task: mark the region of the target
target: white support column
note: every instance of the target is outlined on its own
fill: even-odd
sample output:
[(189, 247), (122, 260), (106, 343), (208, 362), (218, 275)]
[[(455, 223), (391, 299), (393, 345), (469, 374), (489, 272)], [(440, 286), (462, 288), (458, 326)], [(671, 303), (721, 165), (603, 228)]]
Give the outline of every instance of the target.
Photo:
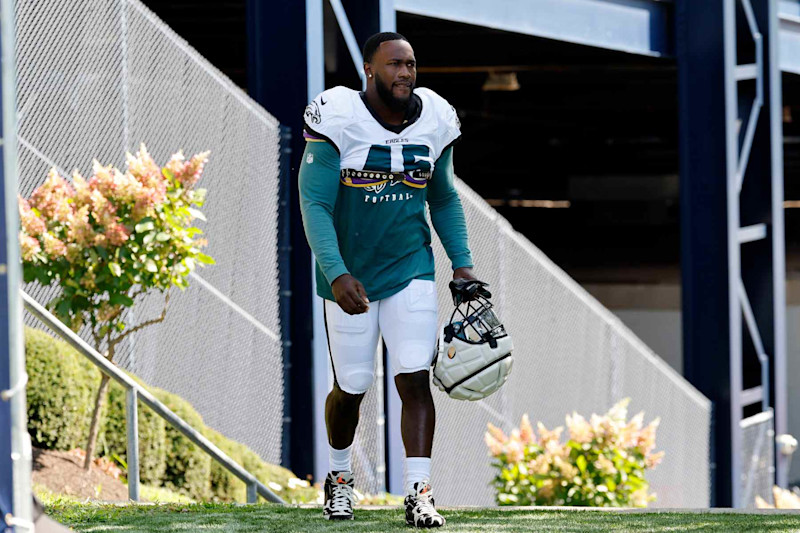
[[(387, 436), (388, 455), (387, 468), (389, 480), (388, 491), (393, 494), (405, 494), (404, 479), (404, 463), (405, 455), (400, 423), (402, 411), (402, 403), (391, 372), (387, 372), (385, 381), (387, 389), (385, 410), (388, 427), (386, 432)], [(396, 13), (395, 0), (380, 0), (380, 32), (396, 32)]]
[[(315, 259), (312, 253), (311, 259), (312, 311), (312, 325), (313, 395), (312, 414), (314, 422), (314, 471), (316, 481), (323, 481), (328, 472), (328, 442), (324, 416), (325, 400), (332, 387), (333, 380), (324, 321), (323, 302), (316, 294)], [(323, 0), (306, 0), (306, 39), (307, 61), (307, 100), (310, 101), (325, 89), (324, 78), (324, 37)]]
[[(786, 421), (785, 356), (785, 264), (783, 214), (781, 83), (777, 51), (778, 16), (776, 0), (766, 0), (758, 6), (769, 8), (765, 17), (761, 12), (760, 26), (750, 0), (724, 0), (726, 122), (728, 207), (729, 294), (731, 398), (732, 500), (735, 507), (747, 506), (750, 502), (741, 500), (742, 496), (749, 499), (751, 494), (741, 486), (741, 470), (743, 466), (741, 421), (748, 391), (743, 391), (743, 375), (742, 319), (744, 318), (761, 367), (762, 412), (770, 411), (770, 393), (775, 390), (776, 425), (785, 431)], [(770, 164), (770, 225), (773, 229), (770, 247), (773, 280), (772, 293), (773, 314), (770, 331), (760, 331), (742, 278), (741, 246), (765, 239), (768, 235), (767, 224), (758, 224), (742, 228), (740, 222), (742, 189), (765, 95), (764, 88), (767, 78), (770, 82), (769, 114)], [(737, 65), (737, 43), (736, 8), (740, 2), (749, 32), (755, 46), (755, 63), (751, 65)], [(756, 89), (741, 148), (739, 148), (739, 108), (738, 81), (754, 80)], [(777, 481), (780, 485), (786, 481), (786, 458), (778, 457), (776, 461)], [(770, 379), (770, 359), (764, 348), (762, 338), (772, 340), (775, 383)], [(767, 179), (758, 173), (751, 173), (749, 180)], [(764, 51), (764, 35), (765, 31), (769, 50)], [(765, 61), (765, 53), (770, 53), (769, 62)], [(765, 72), (765, 62), (770, 70)]]
[(396, 15), (395, 0), (380, 0), (380, 32), (396, 32)]
[(306, 0), (306, 29), (307, 71), (308, 89), (307, 100), (310, 101), (321, 92), (325, 89), (324, 78), (324, 33), (323, 10), (323, 0)]
[(739, 202), (739, 190), (737, 177), (738, 163), (738, 130), (736, 126), (738, 115), (738, 91), (736, 75), (736, 0), (725, 0), (723, 11), (724, 45), (726, 128), (726, 157), (728, 221), (728, 270), (730, 366), (730, 410), (728, 414), (731, 422), (731, 467), (732, 503), (734, 507), (741, 507), (741, 459), (742, 443), (740, 427), (742, 416), (741, 394), (742, 388), (742, 317), (737, 290), (740, 281)]
[[(763, 30), (768, 36), (769, 71), (764, 74), (769, 78), (770, 98), (770, 106), (769, 113), (771, 130), (772, 230), (773, 275), (774, 356), (773, 361), (774, 415), (775, 435), (781, 435), (788, 431), (787, 371), (786, 338), (786, 272), (784, 220), (783, 130), (782, 107), (782, 79), (778, 46), (780, 27), (778, 2), (771, 0), (769, 4), (769, 26)], [(787, 489), (790, 457), (778, 452), (776, 456), (776, 484)]]
[(329, 446), (325, 421), (325, 401), (333, 386), (333, 373), (328, 349), (327, 336), (324, 319), (323, 300), (316, 294), (315, 267), (315, 258), (312, 253), (312, 277), (313, 341), (312, 347), (313, 353), (313, 401), (314, 433), (314, 451), (315, 477), (316, 481), (323, 482), (328, 472), (329, 454)]

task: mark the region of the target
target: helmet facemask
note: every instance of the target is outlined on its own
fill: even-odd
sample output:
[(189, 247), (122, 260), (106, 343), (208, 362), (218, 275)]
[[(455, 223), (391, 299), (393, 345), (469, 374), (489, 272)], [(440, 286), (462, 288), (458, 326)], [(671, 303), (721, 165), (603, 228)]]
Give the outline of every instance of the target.
[(479, 344), (483, 342), (488, 342), (492, 348), (497, 348), (497, 340), (507, 335), (504, 327), (495, 313), (491, 302), (485, 297), (478, 295), (471, 300), (456, 306), (450, 318), (449, 324), (444, 329), (445, 341), (450, 342), (454, 337), (471, 344)]

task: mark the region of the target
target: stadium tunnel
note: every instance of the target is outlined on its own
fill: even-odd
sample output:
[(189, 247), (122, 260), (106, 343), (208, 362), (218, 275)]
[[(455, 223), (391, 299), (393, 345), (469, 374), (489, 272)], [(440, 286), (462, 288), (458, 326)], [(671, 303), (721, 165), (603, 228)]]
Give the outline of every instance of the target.
[[(520, 231), (616, 314), (676, 370), (684, 371), (681, 316), (681, 242), (679, 80), (674, 31), (676, 5), (671, 1), (568, 0), (577, 17), (597, 16), (604, 7), (616, 7), (620, 17), (647, 15), (648, 35), (644, 42), (631, 32), (606, 32), (606, 42), (589, 42), (569, 19), (551, 21), (552, 32), (505, 31), (461, 17), (429, 16), (438, 9), (413, 0), (397, 0), (396, 29), (413, 44), (419, 65), (418, 86), (430, 87), (444, 96), (458, 109), (464, 135), (455, 152), (456, 173)], [(196, 0), (145, 1), (161, 17), (240, 86), (252, 86), (252, 22), (253, 2)], [(800, 4), (784, 0), (780, 4), (783, 53), (791, 47), (791, 57), (781, 57), (788, 323), (800, 322), (800, 79), (796, 33), (800, 28)], [(360, 82), (330, 2), (324, 2), (325, 86), (360, 87)], [(366, 27), (375, 27), (379, 1), (343, 1), (360, 43), (359, 21), (370, 19)], [(788, 379), (800, 376), (800, 340), (790, 325)], [(759, 378), (758, 360), (747, 352), (743, 358), (745, 387), (757, 385)], [(789, 433), (800, 434), (800, 408), (790, 409)], [(301, 473), (308, 471), (308, 462), (300, 459), (292, 466)], [(800, 480), (800, 462), (796, 461), (789, 480)], [(800, 394), (791, 393), (790, 406), (800, 406)], [(276, 6), (274, 16), (281, 17), (285, 8)]]

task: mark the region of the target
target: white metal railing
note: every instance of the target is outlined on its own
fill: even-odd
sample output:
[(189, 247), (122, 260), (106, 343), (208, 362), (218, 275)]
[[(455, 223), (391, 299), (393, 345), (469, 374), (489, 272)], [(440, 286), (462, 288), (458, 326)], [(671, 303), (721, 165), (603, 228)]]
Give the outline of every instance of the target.
[(157, 399), (152, 394), (100, 354), (81, 338), (67, 327), (24, 291), (20, 291), (26, 309), (100, 369), (102, 373), (118, 382), (126, 391), (127, 446), (129, 499), (138, 503), (139, 499), (138, 399), (139, 399), (205, 452), (245, 483), (247, 487), (247, 503), (256, 503), (259, 495), (271, 502), (284, 504), (283, 500), (206, 438)]

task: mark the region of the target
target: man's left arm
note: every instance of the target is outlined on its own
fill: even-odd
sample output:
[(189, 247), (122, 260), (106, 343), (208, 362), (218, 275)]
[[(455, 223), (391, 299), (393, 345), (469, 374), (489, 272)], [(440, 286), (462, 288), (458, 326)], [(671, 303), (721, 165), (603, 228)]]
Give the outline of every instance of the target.
[(428, 185), (427, 199), (430, 209), (431, 218), (434, 228), (442, 243), (448, 256), (452, 263), (454, 279), (459, 278), (472, 280), (476, 279), (472, 271), (474, 265), (468, 244), (468, 233), (463, 208), (454, 185), (453, 154), (453, 148), (449, 147), (436, 162), (433, 175)]

